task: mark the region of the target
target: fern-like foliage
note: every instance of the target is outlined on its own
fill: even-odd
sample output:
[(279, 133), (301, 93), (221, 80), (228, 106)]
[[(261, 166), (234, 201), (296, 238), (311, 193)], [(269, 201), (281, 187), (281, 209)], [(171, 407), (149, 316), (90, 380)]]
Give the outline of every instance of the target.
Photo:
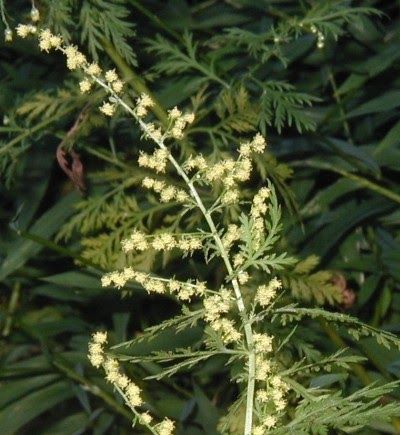
[(223, 90), (215, 101), (215, 110), (217, 115), (220, 119), (220, 122), (213, 128), (213, 132), (223, 137), (226, 134), (232, 134), (233, 132), (242, 133), (250, 132), (256, 130), (258, 118), (259, 109), (256, 105), (251, 103), (247, 90), (242, 85), (237, 89), (231, 89)]
[(296, 299), (303, 300), (307, 302), (315, 301), (317, 304), (322, 305), (326, 303), (333, 305), (342, 302), (343, 297), (339, 287), (334, 284), (332, 279), (333, 275), (330, 271), (318, 270), (320, 271), (313, 272), (319, 263), (319, 258), (313, 255), (312, 255), (298, 262), (293, 269), (283, 279), (287, 287), (291, 290), (292, 294)]
[(290, 322), (298, 321), (304, 318), (319, 319), (334, 323), (339, 326), (346, 326), (346, 332), (355, 339), (358, 340), (362, 337), (371, 337), (375, 339), (377, 343), (386, 347), (386, 348), (397, 347), (400, 351), (400, 338), (394, 334), (374, 327), (364, 323), (357, 319), (346, 314), (326, 311), (318, 308), (301, 308), (294, 306), (286, 306), (288, 307), (279, 308), (274, 312), (280, 319), (283, 325), (285, 325)]
[(270, 80), (266, 81), (261, 84), (262, 92), (260, 103), (262, 110), (260, 116), (260, 127), (264, 132), (267, 125), (274, 125), (280, 134), (284, 125), (294, 126), (300, 132), (307, 130), (314, 130), (316, 126), (315, 122), (307, 113), (303, 106), (311, 106), (313, 102), (321, 101), (317, 98), (305, 93), (297, 92), (294, 86), (288, 83), (284, 82)]
[[(238, 51), (245, 51), (263, 64), (274, 57), (279, 59), (286, 67), (288, 62), (288, 56), (284, 49), (284, 43), (288, 43), (306, 34), (318, 34), (336, 39), (345, 32), (345, 23), (359, 23), (363, 16), (373, 14), (380, 14), (377, 10), (372, 8), (351, 6), (347, 0), (325, 1), (316, 2), (309, 8), (304, 8), (304, 14), (288, 16), (276, 23), (272, 23), (267, 29), (257, 32), (252, 29), (234, 27), (226, 29), (224, 35), (219, 35), (213, 39), (216, 44), (228, 44)], [(272, 16), (281, 16), (280, 11), (270, 6), (269, 10)]]
[(32, 143), (31, 138), (33, 134), (38, 138), (47, 133), (50, 125), (56, 123), (70, 114), (75, 110), (82, 107), (83, 101), (82, 96), (78, 94), (67, 84), (64, 88), (42, 92), (33, 93), (24, 98), (7, 120), (7, 125), (1, 129), (5, 137), (0, 143), (0, 176), (2, 181), (9, 185), (17, 167), (18, 159), (31, 147)]
[(195, 71), (201, 74), (202, 77), (198, 79), (198, 86), (207, 81), (214, 81), (228, 88), (227, 83), (222, 80), (216, 73), (213, 63), (202, 58), (199, 58), (198, 51), (198, 43), (194, 42), (192, 36), (189, 32), (185, 31), (182, 37), (183, 41), (182, 49), (176, 42), (172, 43), (160, 35), (158, 35), (153, 39), (147, 39), (147, 50), (152, 53), (160, 57), (160, 61), (153, 67), (153, 71), (160, 74), (172, 75), (182, 73), (186, 73)]
[(125, 5), (123, 0), (92, 0), (89, 2), (83, 2), (80, 11), (79, 23), (82, 29), (81, 38), (82, 42), (87, 44), (91, 56), (97, 61), (99, 52), (104, 50), (104, 39), (112, 43), (119, 54), (129, 63), (133, 65), (137, 65), (136, 56), (131, 45), (128, 40), (135, 34), (131, 20), (127, 18), (131, 15)]
[(43, 92), (42, 91), (34, 93), (21, 102), (16, 111), (16, 114), (24, 118), (28, 121), (33, 121), (39, 118), (47, 119), (51, 117), (60, 118), (60, 119), (76, 107), (82, 107), (84, 99), (81, 95), (77, 94), (76, 89), (67, 84), (65, 88)]
[(74, 25), (74, 22), (72, 18), (72, 13), (75, 2), (74, 0), (60, 0), (56, 1), (50, 0), (45, 0), (44, 2), (46, 6), (46, 14), (45, 18), (46, 22), (46, 26), (52, 29), (57, 33), (61, 34), (65, 41), (69, 41), (71, 38), (71, 34), (70, 29), (72, 29)]
[(292, 388), (304, 397), (297, 408), (293, 419), (290, 423), (283, 427), (272, 430), (270, 433), (282, 435), (289, 433), (302, 434), (307, 435), (311, 433), (316, 434), (328, 434), (331, 430), (342, 431), (349, 433), (354, 432), (364, 427), (366, 423), (373, 421), (388, 422), (396, 412), (397, 404), (391, 403), (384, 405), (380, 404), (381, 398), (391, 392), (398, 384), (396, 381), (382, 386), (373, 385), (363, 388), (348, 396), (343, 396), (339, 391), (334, 393), (330, 392), (314, 390), (305, 390), (298, 385), (292, 382)]

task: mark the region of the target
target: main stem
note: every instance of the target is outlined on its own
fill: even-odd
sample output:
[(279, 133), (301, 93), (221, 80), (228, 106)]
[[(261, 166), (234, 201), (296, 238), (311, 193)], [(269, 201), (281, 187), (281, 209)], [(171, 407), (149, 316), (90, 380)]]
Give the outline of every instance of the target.
[[(232, 285), (234, 290), (236, 301), (244, 326), (245, 335), (248, 349), (248, 377), (246, 405), (246, 413), (244, 435), (250, 435), (252, 431), (252, 426), (253, 408), (255, 384), (255, 358), (253, 338), (253, 334), (252, 330), (238, 282), (236, 278), (232, 278)], [(192, 195), (195, 200), (197, 205), (203, 214), (208, 224), (221, 255), (229, 275), (233, 275), (233, 269), (227, 253), (219, 236), (213, 220), (207, 209), (205, 207), (193, 184), (173, 156), (169, 153), (169, 159), (188, 186)], [(162, 149), (166, 149), (165, 145), (161, 142), (157, 142)]]
[[(168, 158), (179, 174), (188, 186), (192, 196), (205, 218), (218, 248), (227, 270), (228, 274), (232, 276), (234, 272), (233, 268), (229, 259), (228, 254), (224, 247), (214, 222), (209, 212), (206, 208), (192, 182), (176, 160), (171, 154), (162, 139), (155, 138), (151, 133), (149, 134), (145, 123), (139, 118), (131, 107), (127, 104), (105, 83), (96, 77), (91, 77), (102, 87), (112, 94), (115, 100), (137, 121), (144, 132), (148, 133), (151, 138), (161, 149), (168, 151)], [(253, 333), (249, 317), (246, 310), (238, 281), (234, 276), (231, 281), (234, 290), (236, 302), (244, 327), (246, 341), (248, 349), (248, 379), (246, 401), (246, 411), (244, 435), (251, 435), (253, 422), (253, 410), (255, 386), (255, 358)]]
[[(248, 351), (248, 379), (246, 401), (246, 413), (244, 435), (251, 435), (252, 429), (253, 405), (254, 401), (255, 381), (255, 354), (254, 349), (253, 334), (250, 322), (244, 303), (237, 278), (232, 278), (232, 283), (239, 312), (243, 322)], [(232, 276), (234, 272), (227, 253), (219, 236), (214, 222), (210, 214), (206, 208), (192, 182), (173, 156), (168, 152), (168, 156), (169, 160), (186, 183), (198, 207), (204, 216), (211, 231), (227, 270), (228, 274)], [(160, 140), (156, 140), (153, 138), (160, 148), (168, 151), (166, 145)], [(136, 118), (144, 131), (145, 129), (145, 123), (141, 120)]]

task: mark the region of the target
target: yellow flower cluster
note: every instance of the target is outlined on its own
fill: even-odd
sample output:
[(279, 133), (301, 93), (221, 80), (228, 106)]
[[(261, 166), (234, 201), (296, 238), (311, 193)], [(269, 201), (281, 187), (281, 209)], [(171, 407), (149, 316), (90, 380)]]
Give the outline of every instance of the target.
[(126, 267), (120, 272), (116, 271), (103, 275), (101, 281), (104, 288), (112, 285), (117, 288), (122, 288), (129, 280), (133, 280), (137, 282), (149, 293), (163, 294), (169, 292), (176, 295), (179, 300), (190, 301), (193, 296), (204, 296), (207, 289), (205, 283), (196, 280), (195, 282), (183, 282), (172, 279), (168, 280), (163, 278), (152, 277), (148, 274), (136, 271), (130, 267)]
[(267, 431), (276, 425), (277, 421), (276, 417), (269, 415), (264, 418), (261, 425), (257, 426), (256, 425), (253, 429), (252, 435), (265, 435)]
[(135, 230), (130, 237), (121, 242), (124, 252), (129, 252), (134, 250), (141, 251), (152, 248), (158, 251), (168, 251), (174, 248), (180, 249), (186, 252), (193, 252), (194, 250), (198, 250), (202, 248), (201, 238), (185, 235), (173, 235), (169, 233), (164, 233), (148, 236), (137, 230)]
[(163, 134), (161, 128), (156, 126), (154, 123), (146, 123), (144, 129), (144, 131), (145, 137), (150, 138), (157, 143), (163, 140)]
[(222, 318), (221, 314), (228, 313), (231, 305), (232, 298), (229, 291), (225, 289), (222, 289), (219, 294), (214, 295), (204, 298), (203, 303), (205, 310), (204, 318), (210, 325), (213, 330), (219, 332), (224, 343), (228, 344), (234, 342), (238, 342), (241, 338), (241, 334), (236, 329), (232, 320), (226, 318)]
[(134, 383), (124, 374), (121, 373), (119, 366), (118, 361), (112, 358), (107, 358), (103, 365), (105, 372), (106, 376), (106, 380), (124, 392), (128, 400), (128, 405), (133, 408), (143, 405), (143, 400), (141, 396), (141, 389)]
[(235, 254), (235, 256), (233, 258), (233, 263), (235, 268), (242, 266), (245, 260), (245, 259), (242, 254), (238, 253), (239, 254)]
[(145, 177), (142, 182), (143, 187), (154, 190), (155, 192), (160, 194), (160, 198), (161, 202), (169, 202), (174, 200), (179, 203), (187, 203), (190, 199), (189, 195), (185, 191), (181, 189), (176, 188), (173, 186), (168, 186), (165, 182), (153, 179), (154, 178)]
[(184, 169), (188, 171), (195, 169), (203, 173), (205, 179), (208, 183), (221, 182), (224, 188), (221, 200), (223, 204), (227, 205), (237, 203), (240, 196), (239, 194), (238, 183), (246, 181), (250, 178), (252, 168), (251, 153), (260, 153), (265, 149), (266, 143), (262, 135), (258, 133), (252, 141), (241, 145), (239, 149), (239, 157), (236, 161), (231, 159), (225, 159), (212, 165), (207, 165), (206, 161), (202, 156), (190, 157), (183, 165)]
[(241, 238), (241, 233), (240, 229), (237, 225), (233, 224), (229, 224), (226, 232), (222, 238), (222, 242), (225, 249), (229, 250), (233, 243)]
[(108, 102), (103, 102), (103, 105), (100, 107), (100, 111), (107, 116), (112, 117), (114, 114), (116, 110), (116, 105), (112, 103)]
[[(233, 173), (235, 166), (235, 161), (231, 159), (225, 159), (209, 167), (206, 172), (205, 175), (206, 180), (210, 182), (217, 181), (224, 181), (225, 177), (227, 177)], [(229, 185), (229, 180), (228, 183)]]
[(231, 304), (232, 298), (230, 293), (227, 289), (222, 289), (219, 294), (212, 295), (204, 299), (203, 303), (205, 310), (205, 320), (211, 323), (219, 319), (220, 315), (229, 311)]
[(45, 29), (40, 32), (39, 37), (39, 48), (43, 51), (49, 52), (52, 49), (60, 49), (63, 41), (62, 42), (62, 37), (59, 35), (54, 35), (50, 30), (46, 29)]
[(79, 51), (77, 47), (73, 45), (70, 45), (64, 48), (64, 54), (66, 55), (67, 59), (67, 65), (68, 69), (73, 70), (84, 67), (87, 63), (87, 61), (85, 55)]
[(89, 344), (89, 352), (88, 357), (91, 363), (94, 367), (98, 368), (102, 365), (105, 371), (107, 380), (124, 391), (129, 401), (129, 405), (133, 407), (140, 406), (143, 402), (140, 396), (140, 389), (125, 375), (120, 372), (118, 361), (104, 356), (104, 345), (107, 341), (107, 333), (103, 332), (97, 332), (92, 336), (92, 340)]
[(205, 283), (196, 280), (196, 283), (186, 282), (182, 282), (175, 280), (169, 280), (167, 285), (169, 290), (172, 294), (176, 294), (177, 298), (183, 301), (190, 301), (193, 296), (203, 297), (207, 289)]
[(252, 166), (250, 159), (236, 160), (229, 159), (223, 160), (213, 165), (206, 170), (205, 177), (208, 182), (222, 182), (225, 189), (225, 191), (222, 197), (222, 202), (227, 205), (237, 203), (239, 199), (239, 191), (237, 185), (238, 182), (247, 180), (250, 176)]
[(266, 187), (262, 187), (253, 198), (250, 214), (252, 221), (252, 236), (256, 250), (260, 247), (261, 240), (262, 240), (265, 228), (264, 216), (267, 211), (268, 207), (266, 201), (270, 195), (270, 189)]
[(194, 169), (198, 170), (203, 171), (207, 169), (207, 163), (205, 159), (202, 155), (198, 155), (194, 157), (192, 156), (191, 156), (184, 162), (182, 166), (185, 171), (189, 172), (193, 170)]
[(172, 110), (168, 111), (168, 116), (171, 123), (170, 132), (171, 136), (176, 139), (182, 139), (184, 135), (183, 136), (183, 131), (187, 124), (193, 123), (194, 119), (194, 114), (192, 113), (183, 114), (176, 106)]
[(240, 271), (237, 277), (240, 284), (245, 284), (249, 281), (250, 277), (248, 273), (244, 271)]
[(245, 156), (243, 157), (248, 157), (250, 156), (252, 152), (257, 153), (263, 153), (267, 145), (264, 137), (259, 133), (257, 133), (251, 142), (246, 142), (241, 144), (239, 150), (240, 155)]
[(92, 335), (92, 340), (89, 344), (89, 350), (88, 357), (91, 363), (94, 367), (98, 368), (102, 365), (105, 360), (104, 351), (104, 346), (107, 342), (107, 333), (98, 331)]
[(325, 37), (323, 33), (319, 31), (315, 25), (311, 25), (310, 28), (311, 33), (316, 34), (317, 36), (317, 46), (320, 50), (321, 49), (324, 47), (325, 43)]
[(102, 72), (102, 71), (98, 64), (94, 62), (90, 64), (89, 64), (86, 69), (87, 74), (91, 75), (91, 76), (95, 77), (99, 76)]
[(85, 93), (89, 92), (92, 86), (92, 84), (89, 79), (85, 79), (81, 81), (80, 80), (79, 85), (81, 93)]
[(283, 410), (286, 406), (285, 396), (290, 388), (280, 377), (275, 375), (265, 380), (266, 384), (268, 385), (267, 389), (261, 389), (257, 390), (256, 395), (256, 400), (262, 404), (269, 404), (273, 405), (278, 412)]
[(149, 107), (150, 108), (155, 105), (154, 104), (153, 100), (147, 94), (143, 93), (142, 93), (140, 97), (137, 98), (136, 103), (136, 109), (135, 109), (137, 117), (141, 118), (147, 115)]
[(151, 155), (147, 154), (141, 151), (139, 156), (138, 161), (139, 166), (149, 168), (155, 170), (158, 174), (159, 172), (163, 173), (165, 172), (168, 160), (169, 151), (162, 149), (158, 149)]
[(154, 236), (151, 246), (155, 249), (160, 251), (163, 250), (170, 250), (174, 248), (178, 248), (186, 252), (193, 252), (194, 250), (198, 250), (202, 248), (202, 244), (199, 238), (185, 236), (180, 239), (175, 239), (171, 234), (167, 233), (163, 233)]
[(148, 425), (152, 422), (152, 417), (148, 412), (144, 412), (140, 414), (139, 415), (139, 420), (141, 424)]
[(258, 353), (267, 353), (272, 351), (272, 343), (273, 339), (272, 337), (267, 335), (268, 334), (255, 333), (254, 335), (253, 333), (253, 338), (254, 342), (255, 350)]
[(242, 338), (241, 333), (236, 329), (233, 321), (229, 319), (225, 318), (219, 318), (210, 324), (213, 330), (218, 331), (221, 335), (222, 341), (226, 344), (237, 342)]
[(256, 293), (255, 300), (261, 307), (265, 307), (269, 305), (276, 295), (276, 291), (282, 287), (282, 283), (277, 278), (273, 278), (267, 285), (262, 285), (258, 287)]
[(143, 233), (137, 230), (134, 230), (129, 237), (129, 238), (122, 240), (121, 245), (122, 243), (122, 248), (125, 253), (135, 250), (136, 251), (143, 251), (149, 248), (149, 244), (147, 240), (147, 236)]
[(175, 426), (174, 422), (171, 420), (167, 418), (165, 418), (161, 423), (156, 426), (156, 430), (158, 435), (170, 435), (173, 433)]
[(30, 25), (20, 24), (16, 27), (16, 31), (17, 35), (21, 37), (21, 38), (25, 38), (30, 35), (32, 34), (36, 34), (37, 30), (37, 27), (33, 25), (29, 24)]
[[(104, 346), (107, 342), (107, 332), (97, 332), (92, 335), (92, 339), (89, 345), (89, 350), (88, 357), (92, 365), (97, 368), (102, 366), (105, 372), (105, 377), (108, 382), (122, 391), (125, 400), (127, 404), (132, 409), (139, 407), (144, 403), (141, 394), (141, 389), (127, 376), (121, 372), (119, 364), (117, 360), (113, 358), (105, 356), (104, 350)], [(162, 422), (154, 426), (154, 433), (161, 435), (171, 435), (175, 427), (174, 422), (166, 417)], [(138, 413), (135, 409), (134, 411), (138, 418), (140, 423), (149, 426), (153, 420), (151, 415), (147, 412)]]
[[(105, 72), (105, 78), (108, 84), (116, 94), (118, 94), (122, 91), (124, 84), (122, 80), (120, 80), (114, 68)], [(85, 71), (89, 73), (88, 69)], [(97, 74), (92, 74), (95, 75)]]
[(270, 373), (272, 368), (271, 366), (271, 362), (263, 357), (261, 354), (257, 354), (259, 355), (256, 355), (256, 373), (255, 377), (256, 379), (261, 381), (265, 381)]

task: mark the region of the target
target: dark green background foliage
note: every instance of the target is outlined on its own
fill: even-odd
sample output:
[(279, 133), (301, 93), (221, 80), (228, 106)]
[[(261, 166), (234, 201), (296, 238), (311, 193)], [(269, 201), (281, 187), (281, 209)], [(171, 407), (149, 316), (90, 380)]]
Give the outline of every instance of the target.
[[(238, 141), (260, 130), (268, 137), (268, 153), (257, 163), (257, 175), (247, 187), (248, 195), (268, 177), (274, 182), (284, 209), (284, 237), (280, 246), (302, 261), (282, 276), (287, 290), (284, 297), (311, 305), (333, 305), (333, 309), (349, 312), (369, 324), (396, 333), (400, 332), (400, 211), (400, 187), (398, 177), (400, 154), (400, 36), (399, 3), (394, 0), (327, 1), (231, 0), (222, 1), (44, 0), (37, 2), (42, 18), (41, 24), (59, 32), (104, 66), (117, 66), (132, 97), (149, 87), (157, 102), (153, 117), (165, 123), (166, 111), (176, 105), (196, 112), (196, 121), (175, 153), (187, 158), (193, 151), (218, 157), (234, 151)], [(1, 334), (0, 367), (0, 430), (2, 434), (121, 434), (131, 432), (130, 413), (86, 359), (87, 342), (92, 331), (104, 328), (110, 331), (112, 344), (130, 339), (145, 328), (179, 312), (176, 303), (163, 297), (150, 297), (134, 287), (127, 298), (98, 286), (101, 274), (127, 263), (165, 273), (179, 273), (183, 268), (175, 255), (159, 257), (151, 253), (132, 259), (121, 256), (119, 241), (135, 226), (143, 229), (178, 228), (197, 224), (180, 218), (175, 204), (161, 205), (137, 187), (145, 172), (135, 164), (139, 149), (151, 149), (148, 143), (140, 143), (139, 131), (122, 112), (110, 121), (100, 116), (97, 108), (103, 97), (100, 91), (84, 97), (79, 92), (77, 75), (69, 73), (60, 54), (43, 55), (33, 41), (15, 39), (12, 44), (2, 44), (0, 70), (0, 108), (2, 115), (0, 154), (1, 192), (0, 226), (0, 320)], [(161, 382), (145, 381), (145, 398), (155, 416), (167, 415), (179, 421), (181, 434), (214, 434), (219, 420), (238, 392), (230, 382), (224, 359), (215, 358), (175, 377)], [(367, 339), (354, 339), (344, 327), (340, 329), (311, 320), (295, 330), (291, 357), (318, 360), (326, 353), (348, 345), (355, 354), (367, 357), (365, 363), (321, 377), (316, 373), (304, 380), (306, 385), (350, 391), (376, 380), (400, 379), (400, 355)], [(171, 329), (126, 351), (140, 356), (152, 350), (196, 346), (203, 334), (199, 326), (177, 334)], [(62, 139), (66, 150), (79, 152), (87, 174), (87, 193), (82, 197), (56, 163), (55, 152)], [(186, 273), (219, 285), (221, 272), (215, 264), (206, 268), (196, 256), (185, 260)], [(29, 1), (6, 1), (7, 17), (13, 26), (28, 19)], [(160, 370), (155, 363), (127, 365), (128, 374), (137, 381)], [(359, 433), (374, 434), (394, 430), (390, 424), (360, 429)], [(312, 25), (325, 36), (324, 47), (319, 49)], [(355, 293), (356, 302), (346, 304), (342, 296)], [(328, 433), (330, 428), (322, 425), (315, 433)], [(231, 429), (234, 434), (237, 421), (232, 418)], [(400, 400), (396, 393), (388, 400)]]

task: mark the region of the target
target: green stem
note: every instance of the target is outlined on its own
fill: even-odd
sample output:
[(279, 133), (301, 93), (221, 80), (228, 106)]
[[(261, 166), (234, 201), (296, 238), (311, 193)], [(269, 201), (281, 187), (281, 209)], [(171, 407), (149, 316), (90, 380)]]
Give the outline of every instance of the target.
[[(115, 388), (124, 400), (126, 404), (131, 410), (139, 421), (140, 417), (140, 413), (136, 410), (136, 408), (130, 405), (130, 402), (128, 398), (121, 388), (120, 388), (116, 385), (114, 385)], [(152, 434), (157, 435), (158, 435), (158, 433), (150, 424), (146, 423), (142, 423)]]
[(10, 28), (8, 22), (6, 18), (5, 12), (4, 1), (2, 0), (0, 0), (0, 9), (2, 21), (4, 24), (6, 28), (6, 30), (9, 30)]

